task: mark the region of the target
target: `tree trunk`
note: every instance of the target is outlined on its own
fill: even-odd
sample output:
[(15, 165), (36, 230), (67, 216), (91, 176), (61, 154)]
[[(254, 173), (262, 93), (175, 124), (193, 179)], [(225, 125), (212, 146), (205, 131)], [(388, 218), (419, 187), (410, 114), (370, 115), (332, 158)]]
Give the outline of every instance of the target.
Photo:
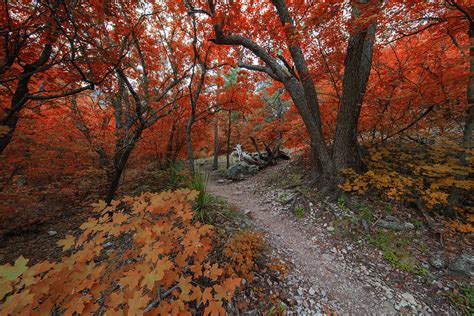
[(285, 33), (288, 47), (294, 63), (299, 79), (295, 76), (283, 83), (284, 84), (300, 114), (311, 139), (312, 164), (316, 177), (322, 180), (332, 182), (338, 178), (337, 171), (328, 151), (323, 136), (319, 104), (317, 94), (313, 79), (310, 73), (303, 53), (301, 47), (300, 39), (293, 20), (290, 15), (285, 0), (271, 0), (278, 11), (279, 18), (281, 22), (285, 27)]
[(231, 110), (229, 110), (228, 112), (229, 118), (228, 116), (228, 121), (227, 140), (227, 145), (226, 162), (226, 169), (229, 169), (230, 165), (230, 147), (231, 129)]
[(32, 76), (49, 60), (52, 52), (52, 45), (49, 43), (44, 46), (41, 54), (35, 62), (31, 64), (27, 64), (23, 67), (23, 71), (19, 77), (16, 89), (11, 101), (11, 107), (4, 110), (5, 112), (5, 117), (0, 122), (0, 127), (3, 127), (7, 129), (6, 133), (0, 133), (0, 153), (1, 155), (11, 141), (16, 128), (20, 112), (28, 99), (28, 94), (29, 90), (28, 85)]
[(219, 169), (218, 168), (219, 148), (218, 126), (219, 121), (218, 114), (220, 113), (218, 112), (219, 111), (215, 112), (214, 125), (214, 154), (213, 165), (212, 169), (215, 170)]
[(194, 175), (195, 170), (194, 165), (193, 149), (192, 144), (191, 133), (193, 122), (194, 124), (195, 116), (194, 109), (193, 109), (187, 123), (186, 128), (186, 141), (187, 155), (189, 171), (191, 175)]
[(116, 148), (116, 151), (114, 159), (114, 165), (111, 174), (108, 178), (109, 178), (109, 183), (108, 188), (106, 192), (105, 198), (105, 202), (109, 204), (111, 203), (119, 186), (121, 177), (130, 156), (143, 131), (144, 127), (143, 125), (139, 125), (135, 131), (133, 136), (128, 144), (126, 148)]
[(174, 119), (173, 119), (171, 128), (167, 145), (166, 150), (166, 164), (170, 165), (174, 162), (173, 147), (174, 140), (174, 136), (176, 129), (176, 124)]
[[(474, 129), (474, 23), (470, 22), (468, 34), (470, 39), (470, 45), (469, 49), (470, 53), (469, 66), (470, 70), (467, 91), (467, 109), (462, 145), (462, 150), (459, 157), (459, 162), (462, 167), (468, 167), (470, 159), (469, 158), (470, 152), (473, 148), (472, 140), (472, 136)], [(454, 207), (459, 205), (461, 198), (461, 193), (458, 187), (453, 186), (449, 198), (449, 207), (445, 209), (445, 216), (455, 217)], [(463, 181), (472, 175), (466, 174), (464, 175), (458, 175), (454, 178), (459, 181)]]
[[(351, 168), (357, 171), (361, 171), (365, 168), (361, 158), (359, 146), (357, 139), (357, 127), (364, 95), (366, 91), (367, 85), (372, 63), (372, 56), (376, 27), (376, 23), (373, 23), (365, 28), (350, 35), (344, 65), (344, 73), (342, 87), (342, 92), (341, 105), (337, 117), (337, 121), (333, 152), (333, 157), (335, 164), (338, 169)], [(352, 10), (352, 18), (355, 22), (361, 14), (361, 8), (355, 3)], [(358, 1), (360, 6), (368, 6), (367, 0)]]

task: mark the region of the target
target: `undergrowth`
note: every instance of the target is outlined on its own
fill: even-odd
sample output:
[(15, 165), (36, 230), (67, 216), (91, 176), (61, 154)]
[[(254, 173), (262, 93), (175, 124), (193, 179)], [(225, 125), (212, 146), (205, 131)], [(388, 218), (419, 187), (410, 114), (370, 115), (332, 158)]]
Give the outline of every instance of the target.
[(363, 195), (371, 191), (380, 193), (383, 197), (396, 201), (414, 205), (420, 205), (444, 215), (452, 216), (449, 205), (452, 192), (457, 191), (461, 197), (458, 204), (454, 206), (454, 212), (463, 219), (472, 226), (457, 225), (464, 232), (470, 232), (474, 231), (472, 224), (474, 220), (474, 208), (469, 194), (474, 188), (474, 181), (468, 176), (474, 172), (473, 163), (468, 166), (461, 166), (458, 158), (462, 150), (459, 143), (445, 139), (437, 141), (430, 141), (430, 144), (419, 144), (415, 142), (390, 143), (377, 148), (371, 148), (366, 158), (368, 171), (362, 174), (358, 174), (349, 169), (345, 170), (346, 182), (340, 187), (345, 191)]
[(426, 275), (429, 271), (425, 268), (420, 266), (417, 260), (409, 249), (412, 242), (409, 236), (399, 234), (392, 232), (377, 231), (375, 235), (370, 238), (370, 242), (382, 252), (383, 257), (395, 267), (403, 271), (420, 275)]
[(474, 288), (470, 285), (462, 285), (459, 290), (444, 293), (450, 302), (452, 304), (461, 310), (462, 313), (466, 315), (474, 315)]

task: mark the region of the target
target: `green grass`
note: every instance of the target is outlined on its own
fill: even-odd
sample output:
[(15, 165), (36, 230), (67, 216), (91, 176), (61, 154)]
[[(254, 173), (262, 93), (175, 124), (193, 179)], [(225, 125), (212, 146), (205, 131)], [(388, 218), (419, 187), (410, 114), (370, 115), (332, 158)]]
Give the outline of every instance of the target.
[(416, 228), (419, 228), (423, 226), (423, 221), (416, 219), (412, 219), (411, 222)]
[(474, 288), (470, 285), (462, 285), (459, 290), (445, 293), (451, 304), (458, 308), (464, 315), (474, 315)]
[(386, 232), (378, 231), (375, 235), (371, 237), (370, 242), (382, 252), (384, 259), (391, 263), (395, 267), (400, 270), (419, 275), (425, 275), (429, 272), (427, 269), (418, 265), (418, 261), (408, 249), (410, 245), (410, 238), (393, 232)]
[(299, 206), (294, 208), (294, 215), (298, 218), (303, 218), (305, 215), (305, 211), (304, 207)]
[(367, 206), (362, 204), (359, 204), (355, 206), (359, 211), (360, 212), (359, 216), (363, 219), (365, 219), (368, 223), (372, 223), (374, 219), (374, 214), (372, 210)]

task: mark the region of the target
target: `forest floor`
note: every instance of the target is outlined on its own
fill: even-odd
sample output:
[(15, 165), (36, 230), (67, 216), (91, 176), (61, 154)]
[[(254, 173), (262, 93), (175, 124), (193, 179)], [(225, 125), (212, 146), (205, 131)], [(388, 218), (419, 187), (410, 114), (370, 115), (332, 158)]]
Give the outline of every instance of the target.
[[(412, 210), (389, 207), (379, 199), (358, 201), (364, 204), (359, 213), (346, 217), (338, 217), (334, 209), (344, 210), (344, 202), (331, 203), (318, 200), (317, 191), (302, 184), (306, 168), (296, 159), (286, 161), (260, 171), (256, 175), (241, 181), (231, 181), (224, 178), (222, 168), (218, 171), (210, 171), (210, 159), (200, 159), (196, 161), (200, 169), (210, 175), (207, 190), (214, 196), (222, 198), (226, 205), (240, 213), (232, 229), (242, 230), (249, 226), (258, 232), (262, 232), (272, 251), (271, 256), (281, 258), (289, 267), (288, 275), (282, 280), (276, 280), (263, 273), (259, 275), (261, 279), (251, 284), (266, 288), (259, 293), (285, 293), (279, 298), (285, 305), (284, 309), (298, 315), (328, 314), (332, 311), (341, 314), (471, 314), (472, 308), (465, 301), (466, 295), (472, 295), (471, 278), (448, 271), (446, 263), (459, 255), (461, 242), (455, 242), (458, 248), (450, 249), (433, 235)], [(0, 264), (12, 262), (21, 255), (36, 263), (45, 260), (59, 260), (63, 254), (56, 242), (68, 234), (77, 235), (79, 226), (90, 214), (86, 205), (98, 200), (95, 195), (83, 200), (81, 206), (72, 207), (66, 202), (53, 208), (45, 204), (37, 211), (43, 215), (42, 221), (34, 221), (25, 225), (27, 219), (14, 215), (0, 226), (0, 242)], [(120, 195), (127, 193), (135, 195), (141, 192), (158, 192), (166, 189), (169, 180), (162, 173), (150, 170), (148, 177), (135, 175), (131, 171), (129, 178), (134, 187), (125, 183)], [(378, 228), (377, 223), (388, 215), (414, 224), (410, 231), (395, 232)], [(295, 187), (314, 197), (309, 204), (310, 211), (290, 206), (291, 196), (295, 194)], [(442, 267), (434, 268), (428, 264), (432, 255), (441, 253), (444, 257)], [(362, 218), (368, 219), (370, 228), (364, 229), (354, 224)], [(251, 304), (250, 308), (263, 315), (257, 304)], [(225, 219), (223, 223), (215, 223), (216, 227), (228, 225), (230, 220)], [(468, 243), (462, 247), (471, 251), (473, 246)], [(467, 284), (467, 293), (462, 292), (462, 286)], [(223, 236), (230, 234), (230, 230), (224, 229)], [(62, 205), (63, 212), (57, 210)], [(265, 308), (274, 303), (266, 303)], [(4, 230), (7, 226), (14, 229)], [(243, 296), (244, 301), (250, 296)]]
[(290, 162), (284, 162), (260, 172), (255, 176), (239, 182), (225, 181), (219, 172), (211, 173), (208, 189), (211, 193), (224, 199), (248, 216), (254, 221), (256, 229), (264, 232), (267, 241), (291, 268), (286, 280), (286, 287), (290, 289), (290, 304), (295, 305), (291, 309), (299, 315), (308, 315), (331, 311), (341, 314), (395, 314), (399, 313), (436, 314), (451, 314), (460, 312), (451, 306), (443, 293), (450, 290), (449, 282), (445, 282), (443, 278), (430, 273), (431, 279), (427, 278), (426, 273), (422, 275), (401, 271), (385, 260), (381, 251), (365, 240), (356, 238), (343, 238), (335, 230), (337, 219), (328, 211), (311, 204), (312, 213), (296, 217), (281, 200), (285, 190), (280, 184), (287, 184), (295, 175)]

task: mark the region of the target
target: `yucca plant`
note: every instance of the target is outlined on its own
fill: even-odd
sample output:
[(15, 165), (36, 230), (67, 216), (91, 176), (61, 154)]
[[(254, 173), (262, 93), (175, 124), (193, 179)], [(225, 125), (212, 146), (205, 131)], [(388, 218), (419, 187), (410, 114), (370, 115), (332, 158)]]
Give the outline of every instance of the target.
[(168, 185), (171, 190), (173, 190), (178, 188), (187, 182), (185, 182), (186, 177), (183, 173), (183, 163), (180, 161), (175, 161), (170, 167)]
[(211, 195), (207, 191), (207, 187), (209, 179), (209, 175), (198, 172), (195, 172), (194, 176), (191, 178), (189, 187), (199, 192), (198, 196), (194, 202), (194, 206), (195, 218), (203, 222), (209, 219), (206, 209), (206, 205), (207, 207), (211, 201)]

